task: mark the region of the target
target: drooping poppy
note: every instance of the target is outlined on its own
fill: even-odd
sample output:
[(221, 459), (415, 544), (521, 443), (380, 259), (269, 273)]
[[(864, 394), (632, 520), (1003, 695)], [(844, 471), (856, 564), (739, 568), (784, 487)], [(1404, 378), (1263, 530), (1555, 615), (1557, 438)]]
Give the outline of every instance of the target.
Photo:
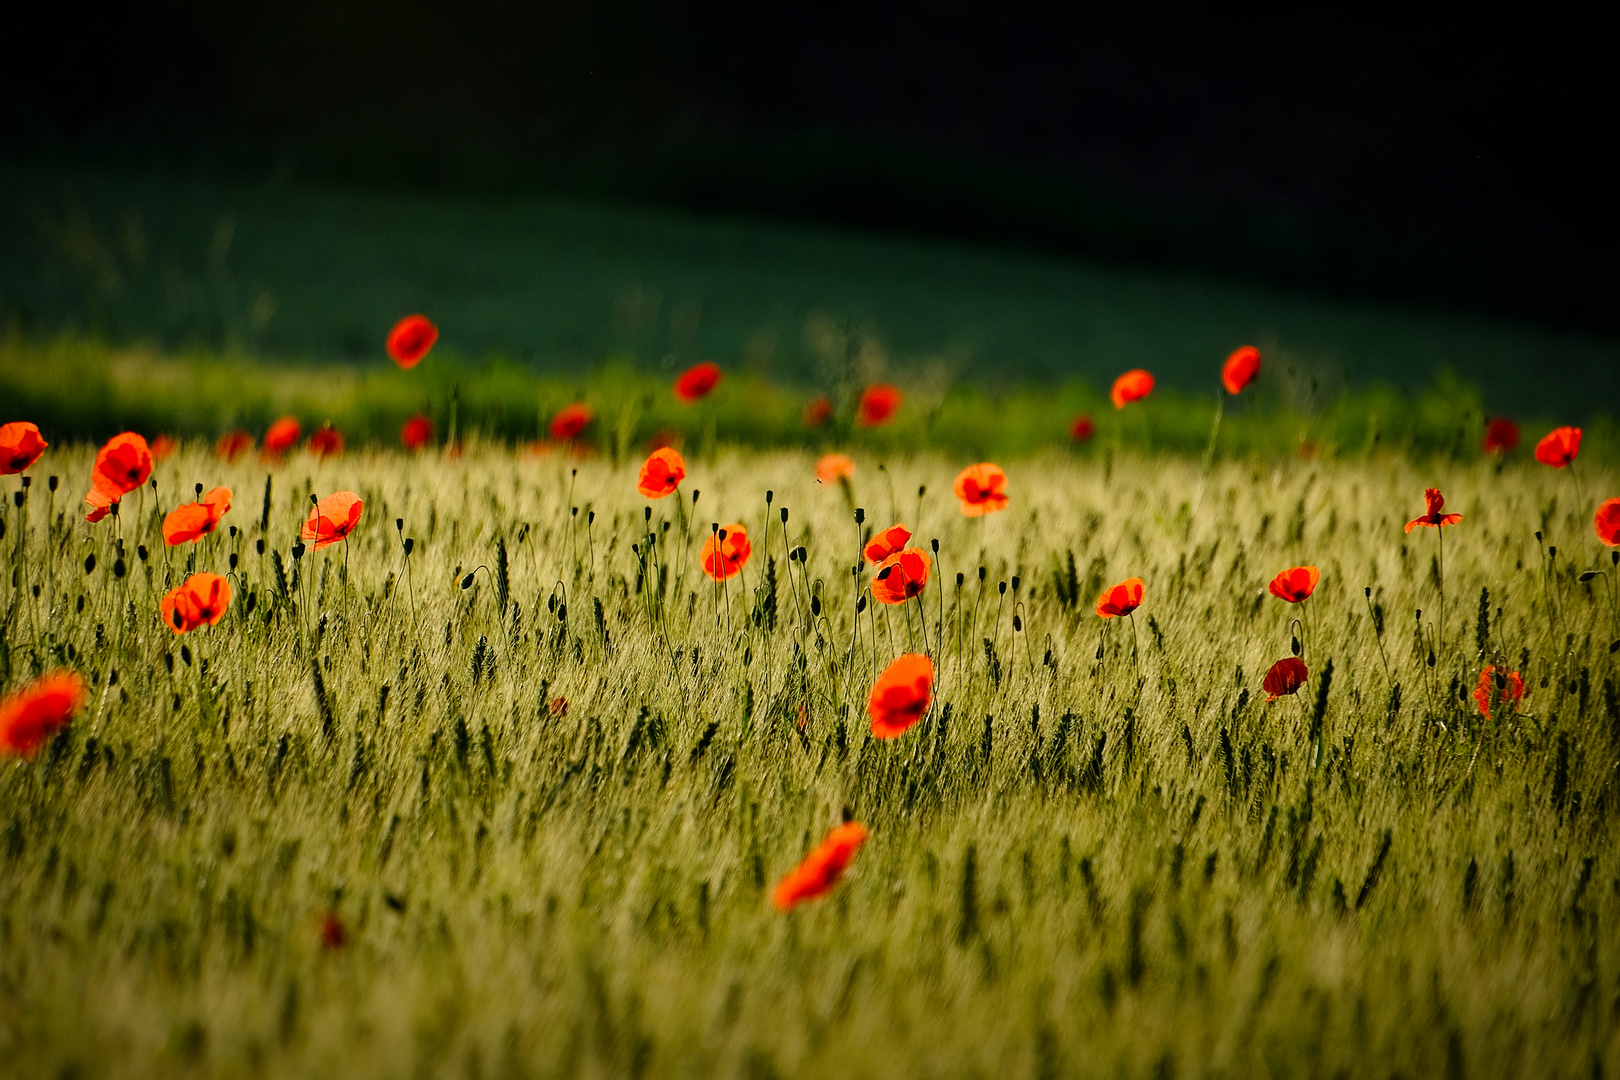
[(166, 544), (172, 546), (195, 541), (213, 532), (226, 512), (230, 509), (231, 491), (224, 487), (216, 487), (205, 494), (200, 501), (181, 505), (166, 515), (162, 523), (162, 534)]
[(1594, 516), (1594, 526), (1597, 537), (1605, 545), (1613, 547), (1620, 546), (1620, 497), (1606, 499), (1598, 508)]
[(868, 562), (875, 564), (881, 563), (891, 555), (903, 549), (913, 534), (902, 524), (897, 524), (874, 535), (864, 548), (863, 553)]
[(856, 423), (861, 426), (870, 427), (878, 426), (889, 421), (903, 402), (904, 396), (898, 388), (888, 384), (875, 384), (864, 388), (857, 407)]
[(704, 573), (716, 582), (725, 581), (739, 573), (751, 556), (751, 546), (745, 527), (741, 524), (733, 524), (722, 527), (707, 538), (701, 553), (701, 562)]
[(215, 446), (216, 457), (228, 463), (233, 462), (253, 448), (254, 442), (253, 438), (248, 432), (241, 430), (232, 430), (221, 435)]
[(163, 620), (175, 634), (188, 633), (205, 625), (210, 626), (217, 624), (228, 608), (232, 597), (232, 591), (228, 580), (218, 575), (204, 572), (190, 575), (183, 583), (165, 594), (160, 605)]
[(152, 453), (145, 439), (137, 433), (125, 432), (110, 439), (98, 452), (92, 476), (92, 487), (107, 496), (110, 501), (116, 501), (126, 494), (140, 488), (150, 476), (153, 465)]
[(875, 572), (871, 588), (874, 599), (883, 604), (899, 604), (922, 593), (927, 584), (932, 558), (921, 548), (908, 548), (890, 555), (879, 566)]
[(1275, 701), (1278, 697), (1295, 694), (1308, 680), (1308, 668), (1300, 658), (1290, 656), (1279, 660), (1269, 669), (1262, 682), (1262, 687), (1268, 695), (1267, 703)]
[(1582, 435), (1582, 429), (1578, 427), (1564, 426), (1555, 429), (1538, 442), (1534, 455), (1537, 461), (1555, 468), (1563, 468), (1571, 464), (1578, 456)]
[(296, 447), (302, 432), (301, 426), (296, 417), (285, 416), (272, 423), (266, 431), (263, 445), (264, 453), (269, 456), (278, 456)]
[[(1495, 671), (1494, 665), (1487, 665), (1481, 672), (1478, 682), (1472, 696), (1484, 719), (1491, 720), (1491, 701)], [(1515, 710), (1524, 693), (1524, 684), (1520, 672), (1511, 672), (1503, 676), (1501, 686), (1494, 687), (1498, 704), (1514, 706)]]
[(1104, 591), (1096, 607), (1096, 613), (1103, 618), (1110, 618), (1128, 615), (1140, 606), (1144, 598), (1145, 586), (1143, 579), (1132, 577)]
[(642, 466), (638, 478), (637, 489), (643, 496), (653, 499), (661, 499), (674, 492), (685, 477), (686, 471), (684, 460), (678, 451), (670, 447), (662, 447), (652, 452)]
[(830, 400), (824, 395), (818, 395), (806, 404), (802, 413), (802, 420), (805, 427), (813, 429), (820, 427), (829, 421), (834, 415), (834, 408)]
[(111, 508), (118, 501), (100, 490), (93, 487), (86, 495), (84, 500), (90, 507), (85, 516), (85, 520), (90, 523), (95, 523), (101, 521), (111, 512)]
[(981, 516), (1005, 509), (1008, 504), (1008, 497), (1005, 490), (1007, 481), (1006, 473), (997, 465), (990, 463), (980, 463), (965, 468), (955, 480), (954, 491), (960, 501), (962, 513), (966, 516)]
[(587, 403), (575, 402), (563, 407), (552, 419), (549, 428), (552, 438), (562, 442), (577, 438), (591, 422), (595, 413)]
[(425, 315), (413, 314), (400, 319), (389, 332), (386, 341), (386, 351), (399, 367), (407, 370), (414, 367), (426, 356), (437, 340), (439, 333), (438, 329)]
[(311, 433), (309, 441), (309, 450), (318, 460), (341, 455), (344, 449), (345, 441), (341, 432), (329, 425), (324, 425)]
[(1520, 436), (1518, 425), (1511, 419), (1504, 417), (1495, 417), (1487, 423), (1482, 441), (1482, 448), (1485, 453), (1503, 455), (1510, 453), (1518, 446)]
[(1300, 603), (1311, 596), (1320, 579), (1320, 570), (1314, 566), (1299, 566), (1282, 571), (1268, 584), (1271, 594), (1290, 603)]
[(151, 439), (150, 448), (155, 462), (162, 462), (172, 455), (178, 447), (177, 440), (165, 434), (160, 434)]
[(846, 455), (838, 453), (826, 454), (818, 460), (816, 467), (816, 477), (819, 483), (827, 485), (852, 479), (856, 471), (855, 462)]
[(402, 426), (400, 434), (401, 443), (408, 450), (414, 452), (420, 450), (433, 440), (435, 430), (433, 422), (427, 415), (419, 413), (407, 419)]
[(35, 463), (49, 445), (43, 438), (37, 426), (30, 422), (19, 421), (0, 425), (0, 475), (13, 475), (21, 472)]
[(1154, 377), (1148, 371), (1141, 369), (1133, 369), (1118, 376), (1112, 385), (1110, 396), (1116, 410), (1123, 409), (1126, 404), (1145, 398), (1151, 393), (1155, 383)]
[(714, 389), (722, 377), (722, 371), (715, 362), (706, 361), (697, 364), (678, 375), (673, 388), (675, 396), (681, 401), (688, 404), (694, 403), (706, 396)]
[(1421, 526), (1438, 528), (1452, 525), (1462, 521), (1462, 515), (1454, 513), (1450, 514), (1443, 513), (1444, 497), (1437, 488), (1426, 488), (1425, 493), (1426, 514), (1408, 522), (1404, 531), (1409, 534), (1414, 527)]
[(1095, 435), (1095, 424), (1090, 414), (1079, 414), (1070, 422), (1069, 433), (1072, 440), (1076, 442), (1087, 442)]
[(311, 511), (301, 532), (301, 541), (313, 541), (313, 550), (318, 551), (332, 544), (345, 540), (358, 525), (363, 511), (363, 502), (356, 493), (349, 491), (339, 491), (319, 501)]
[(1259, 375), (1261, 364), (1261, 354), (1255, 346), (1244, 345), (1233, 351), (1226, 359), (1222, 368), (1221, 378), (1223, 386), (1229, 394), (1236, 396)]
[(32, 758), (55, 733), (68, 724), (87, 699), (87, 689), (83, 679), (78, 673), (68, 670), (57, 670), (41, 676), (0, 701), (0, 755)]
[(872, 723), (872, 734), (878, 738), (894, 738), (901, 735), (925, 715), (930, 705), (935, 664), (924, 654), (908, 653), (895, 658), (876, 679), (869, 698), (868, 710)]
[(820, 898), (833, 890), (867, 838), (868, 830), (860, 822), (848, 822), (832, 829), (823, 841), (797, 866), (781, 879), (773, 895), (774, 907), (785, 912), (805, 901)]

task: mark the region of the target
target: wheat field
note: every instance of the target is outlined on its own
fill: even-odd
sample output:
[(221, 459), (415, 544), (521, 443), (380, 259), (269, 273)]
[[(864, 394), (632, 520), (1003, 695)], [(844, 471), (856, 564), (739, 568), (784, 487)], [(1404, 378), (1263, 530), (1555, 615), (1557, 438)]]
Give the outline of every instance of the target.
[[(81, 520), (94, 446), (52, 447), (20, 506), (7, 489), (0, 691), (59, 667), (84, 675), (90, 703), (37, 757), (0, 766), (0, 1074), (36, 1077), (258, 1076), (503, 1077), (1603, 1076), (1620, 1068), (1620, 863), (1614, 844), (1620, 740), (1615, 566), (1592, 532), (1592, 507), (1617, 489), (1610, 470), (1384, 456), (1215, 462), (1109, 453), (1007, 460), (1009, 509), (967, 519), (950, 490), (963, 459), (860, 455), (850, 490), (817, 484), (812, 454), (726, 450), (692, 457), (680, 494), (651, 504), (635, 492), (635, 462), (523, 454), (473, 440), (459, 457), (374, 451), (226, 465), (188, 442), (106, 521)], [(865, 533), (899, 522), (938, 547), (926, 591), (895, 609), (866, 602), (872, 570), (852, 574)], [(865, 823), (871, 838), (833, 894), (784, 914), (770, 904), (773, 884), (846, 815)], [(933, 708), (900, 739), (873, 740), (865, 703), (875, 675), (903, 652), (930, 652), (937, 670)], [(234, 599), (218, 625), (179, 636), (159, 619), (159, 598), (194, 569), (228, 575)], [(229, 485), (234, 505), (212, 537), (166, 549), (157, 522), (199, 486)], [(359, 493), (364, 517), (347, 542), (292, 556), (310, 495)], [(754, 551), (741, 576), (717, 587), (698, 568), (700, 542), (729, 523), (746, 525)], [(1486, 720), (1471, 695), (1486, 664), (1522, 673), (1527, 693)], [(1268, 705), (1260, 678), (1297, 643), (1311, 681)], [(1146, 600), (1128, 620), (1093, 613), (1101, 590), (1135, 575)], [(1316, 594), (1292, 606), (1266, 592), (1279, 570), (1319, 566)], [(1430, 486), (1442, 488), (1459, 525), (1402, 533)]]

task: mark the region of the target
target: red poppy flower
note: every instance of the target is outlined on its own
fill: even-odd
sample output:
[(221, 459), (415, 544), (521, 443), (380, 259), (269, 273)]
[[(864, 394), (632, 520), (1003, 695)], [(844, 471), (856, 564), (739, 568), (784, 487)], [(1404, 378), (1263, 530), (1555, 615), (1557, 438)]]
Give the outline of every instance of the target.
[(1620, 497), (1608, 499), (1599, 506), (1594, 516), (1594, 526), (1596, 534), (1602, 543), (1610, 547), (1620, 546)]
[(199, 502), (184, 504), (167, 514), (162, 523), (162, 534), (167, 545), (172, 546), (195, 541), (213, 532), (226, 512), (231, 508), (231, 490), (224, 487), (217, 487), (206, 493)]
[(1482, 448), (1485, 453), (1506, 455), (1516, 448), (1520, 439), (1519, 427), (1513, 420), (1503, 417), (1495, 417), (1487, 423), (1482, 442)]
[(1005, 472), (998, 466), (990, 463), (980, 463), (968, 467), (961, 472), (955, 480), (954, 491), (961, 503), (961, 512), (966, 516), (980, 516), (1005, 509), (1009, 503), (1005, 490), (1007, 479)]
[(241, 430), (235, 430), (224, 433), (217, 441), (215, 448), (216, 457), (226, 462), (233, 462), (253, 448), (254, 440), (250, 434)]
[(206, 625), (216, 625), (228, 608), (232, 597), (231, 587), (225, 578), (211, 573), (197, 573), (190, 576), (179, 586), (169, 591), (162, 599), (160, 608), (164, 622), (177, 634), (187, 633)]
[(1227, 392), (1232, 395), (1237, 395), (1259, 375), (1261, 364), (1261, 356), (1258, 349), (1249, 345), (1244, 345), (1233, 351), (1224, 362), (1221, 375), (1222, 383)]
[(819, 428), (831, 419), (834, 414), (834, 407), (828, 398), (824, 395), (819, 395), (806, 404), (803, 410), (802, 417), (804, 426), (808, 428)]
[(364, 504), (357, 494), (350, 491), (339, 491), (319, 501), (311, 511), (301, 532), (301, 541), (314, 541), (313, 550), (318, 551), (332, 544), (345, 540), (360, 522)]
[(1155, 384), (1153, 374), (1141, 369), (1133, 369), (1118, 376), (1112, 386), (1110, 396), (1116, 410), (1123, 409), (1126, 404), (1142, 399), (1149, 395)]
[(1534, 455), (1537, 461), (1555, 468), (1562, 468), (1571, 464), (1578, 455), (1582, 434), (1582, 429), (1570, 426), (1563, 426), (1555, 429), (1543, 438), (1537, 445)]
[(1126, 616), (1139, 607), (1144, 598), (1145, 586), (1142, 579), (1133, 577), (1112, 587), (1104, 592), (1100, 598), (1096, 607), (1096, 613), (1103, 618)]
[(870, 427), (881, 425), (890, 419), (903, 402), (904, 396), (898, 388), (887, 384), (876, 384), (864, 388), (857, 407), (856, 423), (861, 426)]
[(677, 429), (665, 427), (659, 429), (649, 436), (644, 445), (649, 452), (665, 448), (670, 448), (678, 451), (684, 444), (684, 434)]
[(913, 534), (903, 525), (897, 524), (876, 534), (867, 544), (864, 549), (864, 556), (870, 563), (877, 564), (904, 548)]
[(319, 459), (340, 455), (344, 449), (345, 441), (341, 432), (329, 425), (324, 425), (311, 433), (309, 444), (309, 452)]
[(38, 460), (48, 446), (36, 425), (30, 422), (11, 422), (0, 426), (0, 475), (11, 475), (19, 473), (31, 466)]
[(1269, 589), (1271, 594), (1290, 603), (1299, 603), (1311, 596), (1320, 579), (1320, 570), (1314, 566), (1301, 566), (1288, 569), (1280, 573), (1270, 582)]
[(637, 490), (647, 498), (660, 499), (674, 492), (687, 474), (684, 460), (678, 451), (668, 446), (653, 451), (642, 466), (638, 477)]
[(877, 677), (870, 695), (868, 709), (874, 736), (878, 738), (894, 738), (901, 735), (925, 715), (930, 705), (934, 668), (932, 660), (924, 654), (907, 653), (897, 658)]
[(390, 357), (403, 369), (410, 369), (420, 362), (428, 353), (437, 340), (439, 332), (437, 327), (423, 315), (413, 314), (400, 319), (390, 331), (386, 340), (386, 349)]
[(565, 406), (557, 412), (551, 421), (549, 430), (552, 438), (561, 441), (576, 439), (591, 422), (595, 414), (589, 404), (577, 402)]
[(178, 446), (177, 440), (165, 434), (160, 434), (151, 439), (150, 448), (155, 462), (162, 462), (174, 453)]
[(98, 451), (92, 476), (92, 487), (115, 501), (132, 491), (139, 489), (149, 478), (153, 467), (152, 454), (144, 437), (132, 432), (125, 432), (112, 438)]
[(681, 401), (688, 404), (694, 403), (709, 394), (721, 379), (723, 373), (717, 364), (705, 361), (693, 366), (677, 376), (674, 385), (674, 394)]
[(931, 562), (929, 555), (921, 548), (909, 548), (890, 555), (882, 562), (875, 573), (871, 588), (874, 599), (885, 604), (899, 604), (920, 594), (926, 588)]
[(335, 913), (329, 912), (322, 916), (319, 930), (322, 947), (330, 952), (342, 949), (347, 941), (347, 931), (345, 926)]
[(116, 504), (118, 500), (93, 487), (85, 496), (85, 501), (90, 507), (85, 516), (86, 522), (95, 523), (101, 521), (110, 513), (112, 506)]
[(1278, 661), (1269, 669), (1262, 682), (1262, 687), (1268, 694), (1267, 703), (1274, 701), (1279, 697), (1296, 693), (1308, 680), (1308, 670), (1306, 664), (1297, 657), (1287, 657)]
[(75, 672), (62, 670), (45, 674), (0, 701), (0, 754), (30, 758), (59, 730), (68, 724), (87, 699), (87, 690), (82, 677)]
[(849, 822), (832, 829), (823, 841), (796, 867), (780, 880), (772, 900), (778, 910), (787, 911), (802, 902), (823, 897), (835, 887), (867, 838), (869, 832), (860, 822)]
[(263, 448), (266, 455), (278, 456), (297, 446), (302, 430), (299, 421), (293, 416), (285, 416), (272, 423), (265, 433)]
[(569, 707), (568, 699), (564, 696), (559, 696), (552, 698), (548, 704), (548, 711), (551, 716), (561, 718), (567, 715)]
[(1437, 488), (1426, 488), (1425, 493), (1426, 514), (1407, 523), (1404, 531), (1409, 534), (1414, 527), (1421, 526), (1438, 528), (1455, 524), (1462, 520), (1462, 514), (1443, 514), (1444, 498)]
[(1095, 434), (1095, 425), (1093, 419), (1087, 414), (1082, 414), (1075, 417), (1071, 422), (1069, 431), (1072, 441), (1081, 442), (1089, 441)]
[(707, 538), (701, 553), (701, 561), (704, 573), (716, 582), (724, 581), (738, 574), (751, 556), (751, 545), (745, 528), (741, 523), (722, 527)]
[(837, 453), (825, 455), (818, 460), (816, 467), (816, 477), (819, 483), (827, 485), (852, 479), (856, 469), (854, 461), (846, 455)]
[(408, 418), (402, 426), (400, 436), (402, 445), (409, 451), (418, 451), (430, 443), (434, 436), (434, 425), (431, 419), (424, 414), (419, 413)]
[[(1488, 665), (1482, 671), (1472, 696), (1486, 721), (1492, 719), (1490, 710), (1495, 670), (1494, 665)], [(1524, 695), (1524, 682), (1519, 672), (1512, 672), (1505, 675), (1503, 687), (1495, 688), (1498, 704), (1516, 707)]]

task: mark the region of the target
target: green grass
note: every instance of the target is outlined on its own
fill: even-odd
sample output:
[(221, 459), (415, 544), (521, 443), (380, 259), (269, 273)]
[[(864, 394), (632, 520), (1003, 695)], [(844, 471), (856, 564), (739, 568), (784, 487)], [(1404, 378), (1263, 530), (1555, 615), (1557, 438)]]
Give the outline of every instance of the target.
[[(27, 1076), (907, 1076), (1592, 1075), (1620, 1068), (1611, 1015), (1620, 990), (1620, 857), (1613, 842), (1620, 736), (1615, 579), (1591, 532), (1591, 506), (1617, 486), (1614, 471), (1583, 459), (1574, 471), (1393, 455), (1226, 459), (1206, 475), (1191, 461), (1132, 453), (1008, 458), (1012, 507), (986, 520), (963, 519), (948, 490), (965, 457), (861, 450), (852, 497), (877, 528), (899, 519), (942, 546), (922, 607), (940, 667), (935, 710), (896, 742), (869, 740), (863, 701), (876, 669), (923, 640), (916, 610), (853, 617), (854, 526), (843, 493), (814, 485), (809, 453), (719, 450), (690, 457), (695, 529), (740, 520), (754, 533), (754, 560), (720, 597), (694, 573), (678, 521), (657, 548), (674, 580), (655, 591), (637, 570), (644, 516), (631, 461), (523, 458), (476, 438), (458, 460), (365, 451), (320, 463), (298, 455), (270, 474), (247, 462), (223, 466), (194, 443), (157, 468), (158, 488), (94, 528), (75, 514), (94, 448), (60, 441), (33, 472), (65, 478), (54, 499), (39, 480), (0, 538), (5, 688), (62, 665), (93, 683), (92, 703), (37, 760), (0, 769), (0, 1060)], [(873, 836), (834, 896), (785, 916), (770, 908), (769, 889), (848, 808)], [(1318, 564), (1323, 582), (1303, 611), (1309, 690), (1267, 706), (1259, 678), (1290, 646), (1292, 609), (1264, 592), (1277, 570)], [(157, 599), (192, 567), (225, 572), (234, 553), (236, 600), (219, 627), (178, 639), (158, 621)], [(233, 487), (235, 534), (166, 553), (153, 537), (158, 518), (197, 482)], [(366, 498), (363, 524), (347, 546), (289, 557), (309, 496), (346, 487)], [(1490, 661), (1523, 671), (1529, 691), (1520, 712), (1485, 724), (1465, 695)], [(1443, 625), (1435, 532), (1401, 533), (1433, 483), (1465, 519), (1445, 533)], [(1148, 588), (1134, 625), (1090, 613), (1100, 587), (1137, 574)], [(318, 920), (331, 911), (348, 927), (343, 949), (322, 949)], [(809, 569), (786, 562), (779, 507)], [(1414, 609), (1441, 647), (1417, 646)], [(416, 544), (406, 572), (395, 517)]]

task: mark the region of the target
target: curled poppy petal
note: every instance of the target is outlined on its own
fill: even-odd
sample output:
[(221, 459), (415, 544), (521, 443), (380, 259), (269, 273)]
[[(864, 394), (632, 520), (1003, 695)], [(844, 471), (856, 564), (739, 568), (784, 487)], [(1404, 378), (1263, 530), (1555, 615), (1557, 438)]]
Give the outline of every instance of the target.
[(153, 465), (152, 453), (145, 439), (137, 433), (125, 432), (110, 439), (98, 452), (92, 475), (92, 487), (106, 495), (112, 502), (140, 488), (150, 476)]
[(828, 485), (852, 479), (856, 470), (855, 462), (845, 454), (832, 453), (824, 456), (818, 460), (816, 467), (816, 477), (818, 482), (824, 485)]
[(1456, 524), (1462, 520), (1462, 515), (1454, 513), (1450, 514), (1443, 514), (1444, 498), (1438, 488), (1426, 488), (1425, 493), (1425, 514), (1408, 522), (1405, 527), (1405, 532), (1410, 533), (1412, 529), (1419, 526), (1440, 528)]
[(740, 524), (731, 524), (720, 528), (706, 540), (701, 553), (701, 562), (704, 573), (716, 582), (725, 581), (739, 573), (751, 555), (751, 546), (745, 527)]
[(714, 389), (722, 377), (722, 371), (716, 363), (706, 361), (693, 366), (677, 376), (674, 385), (674, 395), (682, 402), (692, 404), (706, 396)]
[(1488, 454), (1504, 455), (1513, 451), (1520, 441), (1520, 432), (1518, 426), (1513, 420), (1503, 417), (1497, 417), (1490, 420), (1486, 426), (1482, 442), (1482, 450)]
[(414, 452), (420, 450), (432, 441), (435, 429), (432, 420), (424, 414), (418, 413), (406, 420), (400, 431), (401, 444), (408, 450)]
[(83, 678), (77, 672), (61, 670), (45, 674), (0, 700), (0, 756), (33, 757), (60, 728), (64, 728), (87, 700), (87, 689)]
[(1598, 508), (1594, 515), (1594, 529), (1599, 540), (1606, 545), (1612, 547), (1620, 546), (1620, 497), (1606, 499)]
[(0, 475), (13, 475), (21, 472), (37, 462), (49, 444), (42, 437), (38, 427), (34, 423), (18, 421), (0, 425)]
[(873, 735), (878, 738), (894, 738), (900, 736), (926, 714), (931, 701), (934, 666), (931, 658), (922, 654), (908, 653), (899, 657), (887, 666), (874, 683), (869, 699), (868, 708)]
[(868, 562), (875, 564), (881, 563), (891, 555), (903, 549), (913, 534), (902, 524), (897, 524), (874, 535), (865, 547), (863, 553)]
[(1076, 415), (1070, 424), (1069, 431), (1071, 439), (1076, 442), (1087, 442), (1095, 435), (1095, 424), (1091, 416), (1087, 414)]
[(1115, 409), (1123, 409), (1126, 404), (1148, 397), (1154, 386), (1155, 380), (1151, 373), (1142, 369), (1133, 369), (1118, 376), (1112, 385), (1110, 397)]
[(1133, 577), (1106, 590), (1099, 599), (1095, 612), (1104, 619), (1128, 615), (1142, 604), (1145, 592), (1145, 585), (1142, 579)]
[(965, 516), (980, 516), (1005, 509), (1009, 503), (1006, 490), (1007, 476), (999, 466), (989, 463), (980, 463), (968, 467), (961, 472), (955, 480), (954, 491), (960, 501), (961, 511)]
[(1538, 442), (1534, 455), (1537, 461), (1555, 468), (1563, 468), (1571, 464), (1578, 456), (1582, 435), (1582, 429), (1578, 427), (1564, 426), (1555, 429)]
[(342, 433), (329, 425), (324, 425), (310, 434), (309, 450), (318, 460), (339, 455), (343, 452), (345, 441)]
[(888, 384), (874, 384), (864, 389), (857, 405), (856, 423), (861, 426), (868, 427), (878, 426), (889, 421), (903, 402), (904, 396), (898, 388)]
[(295, 447), (301, 436), (302, 428), (296, 417), (284, 416), (272, 423), (266, 431), (263, 447), (267, 456), (278, 456)]
[(253, 438), (247, 431), (233, 430), (221, 435), (215, 445), (215, 456), (226, 462), (233, 462), (253, 448), (254, 442)]
[(1269, 669), (1262, 682), (1262, 687), (1268, 694), (1267, 703), (1275, 701), (1278, 697), (1295, 694), (1308, 680), (1308, 669), (1304, 662), (1296, 657), (1287, 657), (1278, 661)]
[(1282, 571), (1270, 582), (1269, 589), (1271, 594), (1290, 603), (1299, 603), (1311, 596), (1320, 579), (1320, 570), (1314, 566), (1299, 566)]
[(86, 512), (85, 520), (90, 523), (95, 523), (101, 521), (111, 512), (111, 508), (118, 501), (100, 490), (93, 487), (85, 496), (84, 502), (91, 508)]
[(818, 395), (805, 405), (802, 414), (802, 422), (806, 428), (819, 428), (832, 419), (835, 411), (831, 402), (825, 395)]
[(1510, 672), (1502, 677), (1499, 685), (1495, 680), (1496, 667), (1488, 664), (1482, 671), (1472, 696), (1484, 719), (1490, 721), (1493, 691), (1497, 705), (1511, 705), (1516, 709), (1524, 694), (1524, 684), (1520, 672)]
[(595, 416), (590, 406), (582, 402), (575, 402), (564, 407), (553, 417), (549, 428), (552, 438), (561, 441), (568, 441), (579, 437)]
[(673, 493), (686, 476), (685, 462), (680, 453), (671, 447), (662, 447), (652, 452), (642, 466), (638, 478), (637, 489), (643, 496), (653, 499), (661, 499)]
[(411, 369), (426, 356), (437, 340), (439, 333), (438, 328), (423, 315), (413, 314), (400, 319), (388, 333), (385, 344), (388, 355), (403, 369)]
[(301, 532), (301, 540), (313, 543), (313, 550), (318, 551), (332, 544), (345, 540), (358, 525), (363, 511), (363, 502), (356, 493), (348, 491), (339, 491), (319, 501), (311, 511)]
[(1244, 345), (1233, 351), (1223, 364), (1221, 377), (1223, 386), (1230, 395), (1237, 395), (1259, 375), (1261, 364), (1261, 356), (1258, 349), (1250, 345)]
[(885, 604), (898, 604), (918, 595), (926, 588), (932, 560), (925, 551), (919, 548), (909, 548), (887, 556), (875, 572), (871, 588), (874, 599)]
[(211, 573), (191, 574), (180, 586), (169, 591), (161, 600), (160, 609), (164, 621), (175, 634), (187, 633), (206, 625), (216, 625), (228, 608), (233, 593), (227, 579)]
[(860, 822), (848, 822), (831, 830), (823, 841), (796, 867), (781, 879), (773, 895), (774, 907), (787, 912), (800, 903), (825, 896), (835, 887), (868, 837), (868, 830)]

